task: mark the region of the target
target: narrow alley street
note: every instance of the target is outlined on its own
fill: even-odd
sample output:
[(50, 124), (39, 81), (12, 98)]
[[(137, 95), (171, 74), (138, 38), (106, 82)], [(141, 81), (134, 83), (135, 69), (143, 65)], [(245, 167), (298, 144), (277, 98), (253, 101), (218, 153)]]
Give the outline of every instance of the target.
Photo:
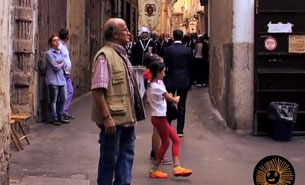
[[(172, 175), (170, 166), (162, 166), (163, 169), (169, 173), (169, 179), (149, 179), (148, 174), (151, 164), (149, 157), (151, 146), (151, 136), (152, 128), (149, 115), (145, 121), (139, 122), (136, 128), (136, 137), (135, 162), (133, 170), (133, 185), (150, 185), (154, 184), (171, 185), (184, 185), (188, 184), (197, 185), (253, 185), (253, 170), (255, 166), (263, 157), (274, 154), (282, 156), (289, 160), (293, 165), (296, 173), (295, 185), (303, 185), (305, 181), (305, 154), (305, 136), (295, 137), (289, 142), (277, 142), (268, 137), (255, 137), (250, 134), (234, 131), (228, 128), (212, 107), (208, 93), (208, 88), (202, 88), (194, 87), (188, 96), (187, 107), (185, 135), (182, 139), (181, 155), (182, 165), (193, 169), (193, 175), (186, 178), (177, 178)], [(24, 185), (50, 185), (89, 185), (96, 185), (97, 167), (99, 152), (98, 138), (99, 130), (90, 119), (90, 115), (92, 99), (90, 93), (73, 101), (71, 110), (75, 118), (70, 124), (59, 126), (42, 123), (33, 124), (29, 134), (31, 145), (25, 146), (23, 151), (17, 152), (13, 147), (10, 170), (11, 184)], [(49, 179), (50, 182), (41, 183), (38, 179)], [(171, 152), (166, 154), (169, 158)], [(67, 180), (61, 182), (57, 179)]]

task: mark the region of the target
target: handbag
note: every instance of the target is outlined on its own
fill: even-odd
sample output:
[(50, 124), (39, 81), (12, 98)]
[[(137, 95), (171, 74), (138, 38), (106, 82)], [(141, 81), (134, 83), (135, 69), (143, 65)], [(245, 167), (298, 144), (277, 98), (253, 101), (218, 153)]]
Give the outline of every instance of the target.
[(168, 121), (172, 121), (176, 119), (177, 119), (178, 113), (177, 108), (175, 104), (171, 102), (168, 102), (167, 105), (167, 114), (166, 112), (167, 119)]

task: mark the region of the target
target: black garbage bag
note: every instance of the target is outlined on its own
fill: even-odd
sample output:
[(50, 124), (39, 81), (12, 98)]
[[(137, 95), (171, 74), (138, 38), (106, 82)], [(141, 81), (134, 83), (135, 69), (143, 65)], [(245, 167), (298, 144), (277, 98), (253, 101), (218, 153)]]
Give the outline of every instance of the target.
[(285, 121), (289, 122), (296, 123), (298, 107), (298, 105), (297, 103), (285, 102), (271, 102), (269, 106), (269, 108), (268, 115), (269, 119), (277, 121)]
[(297, 103), (285, 102), (271, 102), (269, 106), (268, 117), (271, 121), (270, 127), (271, 125), (270, 131), (272, 136), (275, 140), (282, 141), (290, 141), (292, 136), (293, 127), (293, 123), (296, 123), (297, 117), (298, 105)]

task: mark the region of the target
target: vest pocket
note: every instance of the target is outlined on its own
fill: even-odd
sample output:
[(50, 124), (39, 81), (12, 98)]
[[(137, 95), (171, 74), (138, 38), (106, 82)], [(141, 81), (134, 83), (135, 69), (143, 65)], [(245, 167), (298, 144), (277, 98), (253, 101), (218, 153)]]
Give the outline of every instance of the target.
[(124, 78), (113, 78), (112, 80), (112, 84), (116, 85), (115, 84), (123, 83), (124, 82)]
[(122, 115), (126, 114), (126, 112), (123, 105), (110, 105), (110, 112), (112, 116), (118, 115)]
[(126, 113), (126, 106), (123, 99), (121, 98), (123, 97), (117, 97), (115, 96), (111, 98), (109, 102), (109, 107), (110, 113), (112, 116), (121, 115), (125, 115)]
[(124, 82), (124, 78), (123, 71), (115, 71), (114, 73), (113, 71), (112, 78), (112, 84), (116, 85), (115, 84), (123, 83)]
[(125, 95), (127, 93), (126, 84), (126, 78), (125, 80), (124, 76), (125, 78), (124, 73), (123, 71), (114, 71), (112, 74), (112, 85), (111, 90), (113, 95)]

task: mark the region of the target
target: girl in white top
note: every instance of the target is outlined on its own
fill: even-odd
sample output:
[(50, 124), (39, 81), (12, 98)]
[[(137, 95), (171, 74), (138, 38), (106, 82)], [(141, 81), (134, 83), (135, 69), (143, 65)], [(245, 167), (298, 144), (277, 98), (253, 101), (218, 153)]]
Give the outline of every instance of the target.
[(159, 150), (152, 168), (149, 174), (150, 178), (167, 178), (168, 174), (158, 169), (162, 159), (168, 148), (170, 143), (170, 138), (172, 141), (172, 152), (174, 164), (174, 168), (173, 172), (175, 176), (188, 176), (192, 174), (192, 170), (185, 168), (181, 166), (179, 158), (180, 154), (180, 145), (181, 141), (174, 129), (174, 128), (170, 126), (166, 118), (166, 111), (167, 107), (166, 100), (174, 103), (178, 103), (181, 97), (178, 96), (174, 97), (169, 93), (167, 91), (162, 80), (165, 76), (165, 64), (160, 62), (156, 61), (150, 65), (149, 69), (151, 73), (152, 79), (149, 81), (147, 89), (147, 97), (149, 102), (151, 106), (151, 120), (153, 125), (157, 130), (161, 139), (161, 146)]

